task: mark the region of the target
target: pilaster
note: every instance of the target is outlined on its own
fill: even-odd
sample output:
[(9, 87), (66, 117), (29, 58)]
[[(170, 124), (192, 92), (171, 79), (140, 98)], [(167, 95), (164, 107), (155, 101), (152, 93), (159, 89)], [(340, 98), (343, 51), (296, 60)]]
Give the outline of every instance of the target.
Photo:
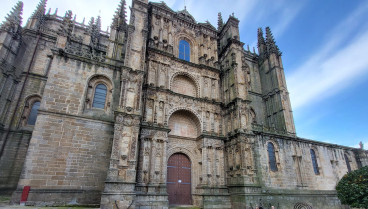
[(166, 188), (167, 168), (167, 161), (168, 135), (169, 129), (164, 128), (152, 127), (142, 127), (140, 135), (140, 146), (137, 179), (137, 187), (136, 185), (137, 199), (136, 206), (142, 207), (145, 206), (168, 207), (168, 196)]
[(135, 197), (136, 171), (138, 152), (138, 138), (140, 126), (140, 115), (126, 114), (127, 113), (115, 112), (115, 123), (113, 144), (110, 161), (110, 165), (107, 176), (107, 179), (105, 183), (105, 188), (101, 198), (101, 208), (108, 209), (116, 208), (117, 205), (120, 208), (126, 208), (128, 205), (131, 208), (135, 208)]

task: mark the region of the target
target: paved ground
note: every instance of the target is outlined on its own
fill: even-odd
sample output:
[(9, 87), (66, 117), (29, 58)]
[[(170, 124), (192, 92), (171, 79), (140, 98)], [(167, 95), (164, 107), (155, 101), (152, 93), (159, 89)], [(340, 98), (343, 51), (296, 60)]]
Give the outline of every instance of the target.
[(9, 205), (10, 200), (10, 196), (0, 196), (0, 208), (3, 209), (92, 209), (94, 208), (78, 207), (39, 207), (27, 206), (13, 205)]
[[(10, 196), (0, 196), (0, 208), (3, 209), (92, 209), (94, 208), (80, 207), (39, 207), (27, 206), (13, 205), (9, 205), (10, 200)], [(171, 206), (170, 209), (200, 209), (200, 208), (192, 206)]]

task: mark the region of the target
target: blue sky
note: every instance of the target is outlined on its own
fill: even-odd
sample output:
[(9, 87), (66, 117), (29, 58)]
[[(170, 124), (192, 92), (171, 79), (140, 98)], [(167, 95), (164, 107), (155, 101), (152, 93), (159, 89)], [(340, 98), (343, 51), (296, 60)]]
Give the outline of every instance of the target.
[[(262, 1), (256, 0), (186, 0), (187, 9), (199, 22), (210, 21), (215, 27), (217, 23), (217, 13), (222, 12), (223, 18), (226, 22), (228, 16), (233, 13), (240, 21), (241, 42), (256, 48), (257, 28), (270, 26), (280, 49), (283, 53), (283, 62), (292, 105), (297, 133), (300, 137), (332, 143), (357, 147), (361, 140), (368, 149), (368, 20), (368, 1), (360, 0), (349, 1), (345, 0), (326, 0), (322, 1), (302, 0), (297, 1), (293, 0)], [(48, 0), (48, 8), (52, 7), (52, 14), (58, 8), (58, 14), (63, 15), (67, 9), (71, 9), (80, 23), (85, 16), (87, 23), (91, 16), (102, 15), (103, 29), (109, 26), (119, 0), (102, 1), (98, 0)], [(24, 22), (32, 13), (38, 2), (33, 0), (24, 0)], [(7, 0), (2, 2), (0, 10), (0, 21), (3, 21), (6, 14), (17, 1), (13, 0)], [(184, 6), (184, 0), (166, 0), (167, 5), (176, 10), (182, 10)], [(131, 0), (126, 5), (131, 6)]]

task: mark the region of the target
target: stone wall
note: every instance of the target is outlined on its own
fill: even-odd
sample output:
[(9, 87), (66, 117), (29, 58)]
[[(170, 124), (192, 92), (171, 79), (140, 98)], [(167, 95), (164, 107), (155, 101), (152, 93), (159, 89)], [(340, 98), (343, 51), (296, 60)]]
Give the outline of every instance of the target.
[[(98, 204), (100, 199), (100, 194), (103, 188), (110, 155), (113, 132), (113, 127), (111, 123), (59, 114), (52, 114), (45, 112), (41, 112), (38, 116), (37, 122), (31, 140), (22, 174), (16, 191), (13, 196), (13, 202), (19, 201), (23, 186), (31, 186), (31, 193), (28, 200), (38, 205), (44, 205), (67, 204), (76, 200), (75, 204)], [(44, 195), (49, 191), (56, 194), (49, 199), (39, 198)], [(79, 193), (92, 193), (90, 198), (81, 197)], [(64, 190), (71, 191), (62, 197), (57, 195)]]
[[(290, 189), (313, 190), (334, 190), (337, 183), (348, 171), (344, 156), (345, 153), (349, 158), (351, 169), (354, 170), (358, 168), (354, 154), (350, 148), (336, 147), (329, 147), (328, 145), (315, 143), (306, 141), (297, 141), (279, 137), (263, 137), (259, 136), (257, 139), (257, 151), (259, 154), (258, 162), (260, 167), (258, 169), (260, 173), (264, 186), (275, 189)], [(269, 168), (269, 161), (267, 147), (268, 142), (274, 143), (278, 171), (271, 171)], [(319, 173), (315, 174), (313, 167), (310, 150), (312, 149), (315, 151)]]
[[(17, 186), (19, 179), (23, 166), (32, 132), (28, 131), (19, 131), (15, 132), (11, 131), (8, 136), (8, 141), (5, 146), (3, 156), (0, 162), (0, 166), (1, 170), (0, 175), (0, 194), (11, 194)], [(5, 129), (0, 131), (0, 135), (3, 143), (6, 132)]]
[[(112, 109), (98, 110), (89, 110), (86, 104), (87, 91), (89, 79), (97, 75), (104, 75), (110, 82), (110, 97), (113, 98), (114, 88), (120, 84), (112, 81), (117, 79), (113, 71), (105, 67), (98, 67), (92, 64), (82, 63), (72, 59), (65, 59), (57, 56), (51, 65), (36, 124), (34, 129), (22, 175), (16, 191), (13, 196), (13, 201), (18, 202), (23, 186), (31, 186), (31, 192), (29, 198), (29, 204), (46, 205), (68, 204), (72, 203), (79, 204), (98, 204), (107, 174), (112, 143), (113, 134)], [(46, 193), (52, 194), (50, 198), (46, 200), (40, 197)], [(119, 100), (112, 98), (110, 106), (114, 106)], [(65, 193), (63, 199), (59, 197), (60, 192)], [(95, 115), (91, 116), (88, 111), (95, 111)], [(88, 199), (85, 195), (89, 195)]]

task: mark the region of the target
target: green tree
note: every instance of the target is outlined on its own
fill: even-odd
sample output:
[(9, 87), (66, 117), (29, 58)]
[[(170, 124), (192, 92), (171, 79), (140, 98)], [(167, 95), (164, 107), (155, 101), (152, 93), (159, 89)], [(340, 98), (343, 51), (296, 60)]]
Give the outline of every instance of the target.
[(368, 165), (359, 169), (346, 174), (339, 182), (336, 187), (337, 194), (342, 204), (348, 205), (351, 207), (360, 208), (364, 208), (368, 209)]

